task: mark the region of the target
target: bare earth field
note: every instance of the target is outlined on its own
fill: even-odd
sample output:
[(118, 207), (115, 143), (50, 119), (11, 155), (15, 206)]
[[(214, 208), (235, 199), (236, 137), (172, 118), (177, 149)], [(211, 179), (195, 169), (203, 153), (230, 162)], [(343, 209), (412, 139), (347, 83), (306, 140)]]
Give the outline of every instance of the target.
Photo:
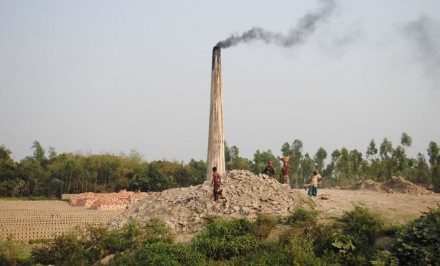
[[(381, 214), (385, 218), (386, 222), (395, 225), (401, 225), (406, 223), (411, 220), (421, 216), (423, 212), (428, 211), (428, 208), (437, 208), (440, 203), (440, 194), (422, 195), (414, 195), (406, 193), (393, 193), (379, 192), (367, 190), (347, 190), (325, 189), (318, 189), (318, 197), (314, 200), (317, 204), (317, 209), (320, 213), (320, 217), (322, 221), (331, 220), (340, 216), (343, 212), (352, 210), (356, 204), (360, 204), (368, 208)], [(329, 195), (329, 200), (322, 200), (319, 195)], [(302, 194), (307, 195), (306, 191), (302, 189)]]

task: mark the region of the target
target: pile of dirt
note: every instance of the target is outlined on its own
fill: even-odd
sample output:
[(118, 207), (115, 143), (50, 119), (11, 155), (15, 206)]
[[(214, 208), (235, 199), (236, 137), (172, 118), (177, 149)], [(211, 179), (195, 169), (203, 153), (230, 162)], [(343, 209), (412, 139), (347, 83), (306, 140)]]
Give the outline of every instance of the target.
[(257, 213), (270, 213), (282, 216), (288, 215), (301, 201), (302, 197), (299, 192), (291, 190), (288, 185), (281, 184), (276, 180), (265, 175), (256, 175), (251, 172), (243, 170), (233, 170), (222, 177), (222, 186), (224, 199), (213, 201), (213, 194), (212, 187), (208, 181), (201, 185), (167, 190), (162, 192), (153, 194), (131, 206), (124, 214), (128, 218), (135, 218), (142, 222), (147, 222), (152, 217), (159, 217), (172, 229), (180, 229), (184, 231), (188, 230), (192, 227), (201, 223), (204, 217), (212, 215), (219, 215), (227, 217), (255, 217)]
[(428, 190), (423, 187), (414, 184), (406, 180), (402, 177), (395, 177), (393, 176), (388, 182), (384, 184), (384, 190), (389, 193), (405, 193), (415, 195), (428, 195), (433, 194), (433, 192)]
[(381, 192), (384, 190), (383, 187), (383, 183), (374, 181), (370, 179), (365, 179), (367, 180), (363, 180), (356, 183), (347, 188), (347, 189), (354, 190), (368, 190), (372, 191)]
[(414, 184), (406, 180), (402, 177), (396, 177), (394, 176), (385, 183), (378, 182), (368, 179), (360, 181), (348, 187), (347, 189), (352, 190), (367, 190), (379, 192), (394, 193), (402, 193), (414, 195), (429, 195), (434, 193), (422, 187)]

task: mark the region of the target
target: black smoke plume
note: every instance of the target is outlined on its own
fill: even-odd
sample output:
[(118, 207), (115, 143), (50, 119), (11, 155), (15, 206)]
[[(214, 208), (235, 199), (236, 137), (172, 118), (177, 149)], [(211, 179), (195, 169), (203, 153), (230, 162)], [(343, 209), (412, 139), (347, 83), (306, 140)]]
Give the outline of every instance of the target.
[(283, 34), (269, 31), (259, 27), (255, 27), (239, 35), (233, 35), (224, 40), (219, 42), (214, 46), (224, 48), (235, 46), (241, 43), (247, 43), (259, 40), (269, 44), (275, 44), (284, 47), (291, 47), (305, 42), (308, 36), (314, 32), (318, 24), (324, 22), (332, 15), (334, 10), (335, 10), (336, 4), (334, 0), (321, 0), (321, 5), (317, 10), (308, 13), (298, 21), (296, 27), (292, 28), (287, 34)]
[(437, 81), (440, 76), (440, 22), (429, 17), (425, 16), (421, 16), (418, 20), (412, 21), (408, 23), (403, 27), (403, 31), (412, 46), (416, 60), (424, 67), (425, 73), (430, 77), (434, 77)]

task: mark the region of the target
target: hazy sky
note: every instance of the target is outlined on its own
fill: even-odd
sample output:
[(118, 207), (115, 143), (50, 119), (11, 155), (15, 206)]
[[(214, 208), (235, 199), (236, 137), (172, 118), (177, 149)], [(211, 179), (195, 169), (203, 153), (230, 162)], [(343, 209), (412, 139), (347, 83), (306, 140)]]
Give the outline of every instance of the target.
[[(257, 26), (284, 37), (304, 25), (304, 19), (333, 2), (326, 1), (255, 1), (158, 1), (0, 0), (0, 144), (11, 150), (13, 158), (18, 161), (32, 153), (31, 145), (37, 139), (47, 151), (52, 146), (57, 152), (106, 153), (120, 154), (136, 150), (148, 161), (162, 159), (182, 161), (205, 160), (207, 154), (212, 47), (232, 34), (239, 35)], [(304, 142), (304, 151), (313, 155), (321, 145), (329, 153), (339, 148), (357, 149), (364, 154), (371, 138), (379, 145), (385, 137), (398, 146), (403, 131), (413, 137), (413, 146), (407, 151), (411, 157), (420, 152), (425, 154), (430, 141), (440, 142), (440, 0), (372, 0), (336, 1), (333, 9), (307, 33), (299, 43), (290, 47), (259, 41), (244, 43), (222, 50), (224, 129), (226, 142), (240, 148), (240, 155), (252, 159), (256, 150), (271, 150), (277, 156), (283, 143), (299, 139)]]

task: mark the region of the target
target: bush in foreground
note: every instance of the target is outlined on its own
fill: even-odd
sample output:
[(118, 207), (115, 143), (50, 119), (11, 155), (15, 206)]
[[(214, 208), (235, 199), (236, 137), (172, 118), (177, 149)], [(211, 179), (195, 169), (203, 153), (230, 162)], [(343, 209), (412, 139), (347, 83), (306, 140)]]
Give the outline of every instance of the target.
[(20, 242), (13, 239), (8, 239), (4, 242), (0, 242), (0, 265), (31, 265), (30, 255), (31, 249), (26, 246)]
[(396, 237), (396, 243), (393, 248), (393, 252), (399, 260), (400, 265), (440, 265), (440, 206), (436, 209), (430, 209), (430, 211), (419, 218), (414, 220), (397, 232)]
[(206, 228), (202, 231), (193, 239), (192, 244), (193, 249), (197, 252), (200, 252), (208, 258), (216, 260), (223, 259), (229, 259), (235, 256), (245, 255), (253, 251), (259, 250), (261, 244), (257, 237), (252, 234), (254, 225), (249, 221), (245, 219), (234, 219), (230, 221), (218, 218), (207, 224)]

